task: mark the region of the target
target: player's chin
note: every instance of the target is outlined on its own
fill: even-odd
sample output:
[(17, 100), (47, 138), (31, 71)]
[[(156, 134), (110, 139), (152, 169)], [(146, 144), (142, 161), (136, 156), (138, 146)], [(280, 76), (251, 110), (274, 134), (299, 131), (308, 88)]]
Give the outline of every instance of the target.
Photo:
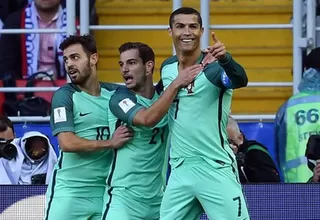
[(183, 45), (180, 50), (181, 50), (181, 52), (185, 53), (189, 53), (194, 51), (196, 48), (195, 46), (191, 45)]
[(84, 83), (84, 80), (80, 77), (74, 77), (76, 78), (71, 78), (72, 83), (78, 85), (80, 85)]
[(134, 89), (136, 87), (136, 83), (132, 82), (125, 82), (126, 87), (129, 89)]

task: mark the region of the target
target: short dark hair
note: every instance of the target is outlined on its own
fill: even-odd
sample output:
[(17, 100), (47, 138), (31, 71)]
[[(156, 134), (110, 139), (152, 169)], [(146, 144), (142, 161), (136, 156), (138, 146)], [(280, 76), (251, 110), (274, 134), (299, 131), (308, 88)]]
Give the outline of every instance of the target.
[(305, 61), (305, 65), (306, 69), (312, 68), (316, 69), (320, 69), (320, 47), (314, 49), (306, 56)]
[(183, 7), (179, 8), (172, 12), (169, 19), (169, 24), (170, 28), (172, 28), (172, 24), (173, 26), (175, 16), (181, 14), (190, 14), (197, 15), (198, 19), (198, 23), (200, 24), (200, 27), (202, 27), (202, 19), (200, 14), (196, 9), (189, 7)]
[(87, 55), (88, 57), (93, 54), (98, 52), (97, 51), (96, 42), (92, 35), (88, 35), (78, 36), (74, 35), (70, 35), (65, 39), (63, 41), (59, 46), (60, 51), (61, 50), (64, 50), (70, 46), (76, 44), (81, 44), (84, 51)]
[(139, 42), (126, 42), (120, 46), (118, 50), (119, 50), (120, 54), (126, 51), (133, 49), (137, 49), (139, 52), (139, 57), (142, 59), (143, 63), (144, 64), (145, 64), (149, 61), (151, 61), (155, 62), (155, 54), (151, 47), (150, 47), (146, 44)]
[(0, 132), (4, 132), (9, 128), (11, 128), (14, 134), (14, 129), (12, 121), (7, 117), (5, 116), (0, 116)]

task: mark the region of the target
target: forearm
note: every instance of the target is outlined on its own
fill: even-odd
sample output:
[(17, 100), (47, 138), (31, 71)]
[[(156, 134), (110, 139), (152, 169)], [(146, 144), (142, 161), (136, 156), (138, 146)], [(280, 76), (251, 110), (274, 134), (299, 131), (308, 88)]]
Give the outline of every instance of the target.
[(82, 138), (79, 137), (75, 135), (73, 137), (63, 138), (65, 139), (58, 138), (60, 148), (65, 152), (87, 152), (98, 151), (104, 149), (110, 149), (112, 148), (112, 144), (111, 140), (89, 140)]
[(226, 58), (223, 60), (219, 60), (219, 62), (220, 66), (224, 69), (227, 75), (231, 82), (233, 90), (234, 89), (239, 88), (247, 86), (248, 80), (247, 75), (243, 67), (235, 61), (229, 53), (227, 53)]
[(155, 126), (167, 113), (178, 92), (180, 88), (175, 81), (173, 81), (164, 92), (156, 102), (148, 108), (141, 111), (137, 113), (137, 117), (134, 118), (134, 124), (137, 125), (142, 125), (146, 126), (151, 127)]

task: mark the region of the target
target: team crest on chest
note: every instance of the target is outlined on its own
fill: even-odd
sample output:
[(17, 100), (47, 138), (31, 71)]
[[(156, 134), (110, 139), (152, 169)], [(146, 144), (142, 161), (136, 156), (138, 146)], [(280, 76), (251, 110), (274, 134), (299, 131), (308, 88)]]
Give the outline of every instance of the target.
[(195, 85), (194, 84), (195, 82), (194, 81), (192, 82), (186, 87), (187, 93), (187, 95), (193, 95), (194, 93), (194, 89)]

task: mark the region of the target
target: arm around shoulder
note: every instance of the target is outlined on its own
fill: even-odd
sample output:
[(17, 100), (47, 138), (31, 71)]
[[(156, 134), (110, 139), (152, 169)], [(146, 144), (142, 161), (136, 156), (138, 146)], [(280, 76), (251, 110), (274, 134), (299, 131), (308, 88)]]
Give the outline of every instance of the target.
[(152, 127), (156, 126), (167, 113), (178, 92), (180, 88), (180, 87), (174, 80), (167, 88), (156, 102), (152, 104), (149, 108), (144, 108), (139, 111), (136, 115), (133, 120), (134, 125), (142, 125), (150, 127)]
[(128, 90), (118, 90), (113, 96), (110, 101), (109, 107), (111, 111), (116, 117), (130, 125), (142, 126), (153, 127), (165, 116), (179, 88), (178, 84), (172, 83), (156, 102), (148, 108), (146, 108), (138, 103), (134, 93)]
[(89, 140), (82, 138), (79, 137), (72, 132), (62, 132), (58, 134), (58, 140), (59, 146), (62, 150), (64, 152), (87, 152), (96, 151), (104, 149), (113, 148), (112, 140)]

